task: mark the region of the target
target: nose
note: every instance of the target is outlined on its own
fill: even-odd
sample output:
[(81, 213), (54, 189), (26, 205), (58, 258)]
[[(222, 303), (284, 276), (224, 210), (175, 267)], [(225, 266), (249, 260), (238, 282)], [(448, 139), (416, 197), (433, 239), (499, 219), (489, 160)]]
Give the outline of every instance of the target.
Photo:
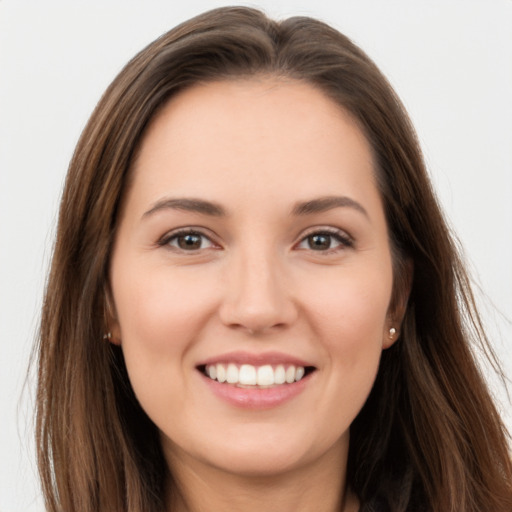
[(286, 272), (278, 258), (269, 253), (262, 253), (240, 254), (230, 262), (225, 283), (225, 291), (219, 314), (223, 323), (231, 328), (239, 329), (250, 334), (260, 334), (285, 328), (293, 323), (298, 316), (296, 304), (293, 299), (291, 285)]

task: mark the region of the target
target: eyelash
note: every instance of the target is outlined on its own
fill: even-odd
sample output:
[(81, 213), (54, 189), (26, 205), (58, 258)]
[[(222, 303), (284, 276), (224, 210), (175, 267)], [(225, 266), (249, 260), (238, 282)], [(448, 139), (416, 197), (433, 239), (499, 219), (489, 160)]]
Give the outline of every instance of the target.
[(190, 228), (182, 229), (172, 232), (168, 234), (163, 237), (158, 241), (158, 245), (164, 247), (169, 246), (178, 251), (185, 252), (195, 253), (205, 248), (201, 247), (197, 249), (189, 250), (174, 246), (170, 245), (172, 241), (178, 241), (180, 237), (193, 236), (200, 237), (202, 241), (207, 240), (213, 246), (217, 246), (212, 240), (210, 236), (208, 236), (199, 230)]
[(304, 236), (300, 240), (296, 247), (304, 243), (309, 239), (316, 236), (330, 237), (330, 245), (332, 245), (332, 239), (339, 243), (339, 246), (335, 247), (329, 247), (325, 250), (316, 250), (311, 247), (302, 249), (305, 250), (310, 250), (316, 253), (331, 254), (344, 249), (353, 248), (354, 246), (354, 241), (346, 232), (333, 228), (314, 228)]
[[(338, 229), (332, 228), (317, 228), (312, 230), (301, 238), (301, 240), (294, 247), (300, 250), (309, 250), (318, 253), (330, 254), (340, 250), (354, 247), (354, 240), (344, 232)], [(196, 229), (190, 228), (175, 231), (168, 234), (163, 237), (158, 241), (158, 245), (162, 247), (167, 246), (184, 253), (196, 253), (203, 249), (210, 248), (219, 248), (219, 246), (213, 241), (211, 237)], [(201, 246), (206, 239), (211, 245), (210, 247), (201, 247), (188, 250), (178, 246), (171, 245), (171, 242), (175, 241), (178, 243), (179, 238), (188, 236), (186, 235), (198, 237), (202, 240)], [(329, 237), (329, 247), (324, 250), (320, 249), (315, 249), (311, 247), (305, 248), (299, 248), (299, 246), (315, 236), (318, 237)], [(332, 239), (339, 243), (339, 246), (332, 248)]]

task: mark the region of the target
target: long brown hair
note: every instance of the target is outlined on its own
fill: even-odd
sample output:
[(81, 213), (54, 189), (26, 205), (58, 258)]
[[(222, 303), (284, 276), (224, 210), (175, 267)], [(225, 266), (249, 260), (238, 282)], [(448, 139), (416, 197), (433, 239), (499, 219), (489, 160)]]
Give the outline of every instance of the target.
[(512, 510), (512, 468), (506, 434), (470, 348), (475, 341), (489, 348), (477, 315), (467, 277), (432, 190), (413, 128), (400, 102), (374, 63), (346, 37), (319, 21), (297, 16), (277, 23), (256, 10), (245, 8), (221, 8), (198, 16), (163, 35), (131, 60), (106, 91), (86, 126), (72, 158), (61, 203), (57, 237), (44, 303), (38, 349), (37, 440), (39, 466), (47, 509), (53, 512), (156, 512), (165, 510), (165, 485), (169, 480), (156, 429), (134, 398), (120, 349), (104, 340), (109, 258), (120, 204), (130, 176), (130, 167), (145, 130), (159, 109), (177, 92), (199, 82), (265, 75), (301, 80), (317, 87), (355, 117), (372, 145), (379, 188), (384, 203), (394, 255), (394, 301), (403, 300), (408, 264), (414, 268), (411, 291), (399, 341), (383, 353), (377, 378), (369, 399), (352, 425), (348, 470), (349, 485), (359, 497), (364, 511), (506, 512)]

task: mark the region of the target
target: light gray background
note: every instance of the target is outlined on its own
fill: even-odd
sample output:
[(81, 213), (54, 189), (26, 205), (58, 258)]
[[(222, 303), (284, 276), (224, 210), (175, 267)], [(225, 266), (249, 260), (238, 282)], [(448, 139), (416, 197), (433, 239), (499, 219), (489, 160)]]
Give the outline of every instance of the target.
[[(29, 354), (37, 326), (45, 275), (48, 265), (61, 186), (74, 145), (99, 96), (128, 59), (149, 42), (174, 25), (202, 11), (233, 2), (213, 1), (54, 1), (0, 0), (0, 512), (43, 511), (36, 478), (32, 438), (32, 413), (33, 383), (31, 379), (22, 394)], [(450, 222), (460, 239), (479, 291), (485, 321), (507, 375), (512, 376), (512, 111), (512, 0), (506, 0), (294, 1), (264, 0), (249, 5), (262, 6), (269, 14), (280, 17), (303, 13), (324, 19), (354, 39), (369, 53), (390, 79), (406, 105), (417, 128), (427, 162)], [(489, 373), (491, 384), (511, 428), (512, 418), (502, 385)]]

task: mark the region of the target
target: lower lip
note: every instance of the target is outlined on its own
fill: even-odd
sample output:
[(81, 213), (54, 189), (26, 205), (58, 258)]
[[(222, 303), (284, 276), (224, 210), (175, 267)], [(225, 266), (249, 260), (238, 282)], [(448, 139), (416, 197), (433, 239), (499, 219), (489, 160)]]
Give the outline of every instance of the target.
[(279, 406), (289, 401), (301, 393), (305, 388), (312, 374), (303, 377), (300, 381), (289, 384), (285, 384), (267, 388), (244, 388), (229, 384), (221, 383), (206, 376), (202, 375), (205, 382), (216, 396), (228, 403), (239, 408), (256, 409), (268, 409)]

